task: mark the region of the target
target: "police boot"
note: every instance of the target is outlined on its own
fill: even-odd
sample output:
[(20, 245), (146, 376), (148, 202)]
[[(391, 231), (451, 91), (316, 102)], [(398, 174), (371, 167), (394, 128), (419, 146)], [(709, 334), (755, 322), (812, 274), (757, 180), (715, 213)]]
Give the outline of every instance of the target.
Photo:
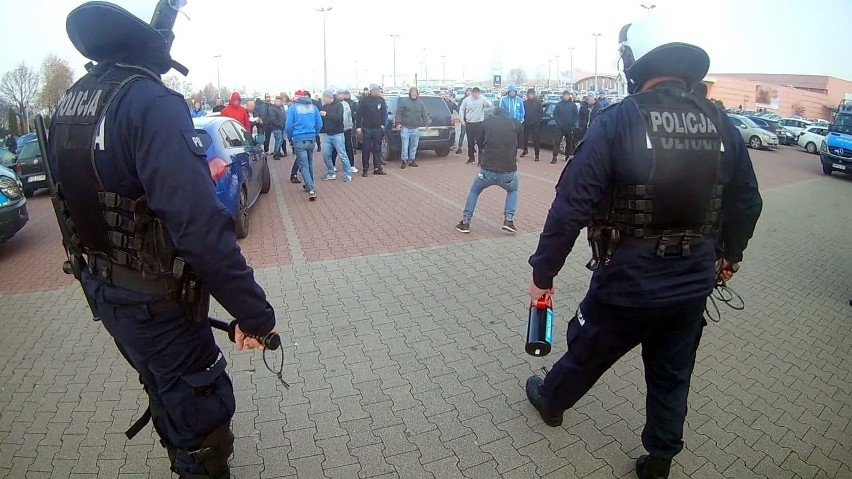
[(546, 399), (541, 395), (541, 390), (544, 380), (536, 374), (527, 379), (525, 390), (529, 401), (536, 409), (545, 423), (552, 427), (562, 426), (564, 410), (560, 410), (550, 405)]
[(230, 424), (226, 423), (213, 430), (204, 440), (201, 447), (197, 450), (189, 452), (189, 456), (206, 469), (207, 474), (181, 474), (180, 479), (230, 479), (231, 475), (229, 469), (228, 460), (233, 452), (234, 435), (230, 429)]
[(668, 479), (672, 459), (664, 459), (658, 458), (648, 455), (644, 455), (636, 460), (636, 471), (638, 479)]

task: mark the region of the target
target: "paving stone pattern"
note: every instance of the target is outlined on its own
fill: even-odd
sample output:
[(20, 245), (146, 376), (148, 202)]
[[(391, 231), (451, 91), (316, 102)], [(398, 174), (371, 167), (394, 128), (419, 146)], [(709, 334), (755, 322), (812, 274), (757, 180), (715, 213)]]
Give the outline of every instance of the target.
[[(420, 169), (394, 170), (386, 178), (358, 178), (350, 185), (320, 183), (317, 204), (286, 181), (288, 162), (273, 162), (276, 182), (255, 222), (256, 244), (247, 251), (279, 317), (288, 391), (266, 370), (260, 353), (235, 353), (223, 333), (216, 336), (228, 356), (238, 403), (233, 426), (237, 439), (231, 464), (236, 478), (534, 478), (633, 478), (633, 461), (642, 451), (639, 435), (644, 421), (644, 380), (638, 349), (628, 354), (567, 414), (563, 428), (547, 428), (527, 402), (522, 387), (526, 377), (555, 361), (565, 350), (564, 327), (588, 285), (587, 247), (580, 241), (556, 282), (557, 344), (549, 357), (537, 360), (524, 354), (525, 296), (530, 274), (528, 264), (561, 166), (522, 164), (521, 233), (513, 237), (500, 233), (503, 192), (487, 192), (470, 237), (452, 234), (474, 170), (452, 155), (449, 159), (425, 158)], [(852, 478), (852, 306), (852, 243), (849, 239), (851, 180), (835, 176), (820, 178), (814, 157), (790, 151), (753, 154), (759, 172), (771, 172), (763, 216), (741, 272), (732, 285), (746, 300), (746, 311), (723, 310), (722, 322), (708, 325), (698, 355), (685, 434), (686, 448), (677, 458), (673, 478)], [(169, 478), (166, 455), (149, 429), (129, 442), (122, 433), (147, 405), (141, 387), (101, 326), (92, 321), (77, 287), (66, 282), (35, 288), (0, 288), (4, 333), (0, 338), (0, 476), (12, 478)], [(54, 254), (28, 269), (11, 271), (4, 260), (4, 283), (54, 267)], [(273, 267), (260, 258), (269, 248), (277, 249)], [(48, 223), (47, 209), (33, 229)], [(217, 305), (213, 315), (227, 317)]]

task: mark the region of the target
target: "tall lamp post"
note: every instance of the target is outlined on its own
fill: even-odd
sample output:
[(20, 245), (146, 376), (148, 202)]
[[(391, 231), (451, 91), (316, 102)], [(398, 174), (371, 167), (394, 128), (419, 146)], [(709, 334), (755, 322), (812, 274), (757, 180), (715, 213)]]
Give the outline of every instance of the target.
[(656, 5), (652, 4), (652, 5), (647, 6), (644, 4), (639, 5), (644, 9), (646, 10), (647, 14), (650, 14), (652, 10), (656, 8)]
[(357, 90), (359, 86), (358, 83), (358, 62), (359, 61), (355, 60), (355, 89)]
[(442, 81), (445, 85), (446, 83), (446, 55), (441, 55), (442, 63)]
[(397, 79), (396, 58), (396, 50), (397, 38), (400, 36), (397, 34), (391, 34), (390, 36), (393, 42), (393, 86), (396, 87), (397, 85)]
[(598, 37), (602, 34), (598, 33), (592, 33), (595, 40), (595, 44), (594, 77), (594, 89), (597, 95), (598, 91)]
[(424, 81), (427, 86), (428, 86), (429, 77), (428, 76), (428, 65), (427, 52), (427, 48), (423, 47), (424, 59)]
[(559, 87), (561, 83), (560, 61), (560, 55), (556, 55), (556, 61), (557, 79), (556, 86)]
[(548, 75), (546, 85), (549, 89), (550, 85), (550, 81), (552, 76), (552, 60), (548, 60)]
[(214, 55), (215, 60), (216, 58), (217, 68), (217, 87), (218, 89), (217, 94), (217, 98), (221, 98), (221, 91), (220, 70), (220, 60), (222, 56), (221, 54), (217, 54), (219, 55)]
[(570, 67), (569, 77), (570, 87), (572, 91), (574, 90), (573, 73), (573, 55), (574, 47), (568, 47), (568, 49), (570, 53), (570, 62), (569, 69)]
[(327, 74), (327, 46), (326, 23), (326, 15), (333, 7), (322, 7), (315, 10), (322, 12), (323, 18), (323, 90), (326, 90), (328, 87)]

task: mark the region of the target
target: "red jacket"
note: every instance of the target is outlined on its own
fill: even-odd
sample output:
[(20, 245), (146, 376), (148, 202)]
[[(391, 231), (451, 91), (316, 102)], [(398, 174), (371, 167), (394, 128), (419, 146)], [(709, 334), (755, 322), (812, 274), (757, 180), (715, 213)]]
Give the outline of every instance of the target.
[(241, 95), (237, 92), (233, 92), (231, 98), (230, 103), (221, 112), (221, 116), (229, 117), (234, 119), (243, 125), (249, 133), (252, 131), (252, 126), (249, 119), (249, 115), (247, 109), (241, 106)]

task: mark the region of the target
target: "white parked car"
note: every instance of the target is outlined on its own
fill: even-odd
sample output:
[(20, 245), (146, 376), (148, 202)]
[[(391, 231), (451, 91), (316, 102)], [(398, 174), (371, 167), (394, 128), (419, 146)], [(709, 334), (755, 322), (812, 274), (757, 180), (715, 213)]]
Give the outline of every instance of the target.
[(810, 121), (798, 118), (783, 118), (778, 121), (780, 125), (798, 137), (801, 132), (808, 127), (814, 125)]
[(818, 154), (819, 146), (824, 140), (828, 133), (828, 128), (821, 126), (809, 126), (799, 133), (798, 140), (798, 145), (806, 149), (810, 154)]

